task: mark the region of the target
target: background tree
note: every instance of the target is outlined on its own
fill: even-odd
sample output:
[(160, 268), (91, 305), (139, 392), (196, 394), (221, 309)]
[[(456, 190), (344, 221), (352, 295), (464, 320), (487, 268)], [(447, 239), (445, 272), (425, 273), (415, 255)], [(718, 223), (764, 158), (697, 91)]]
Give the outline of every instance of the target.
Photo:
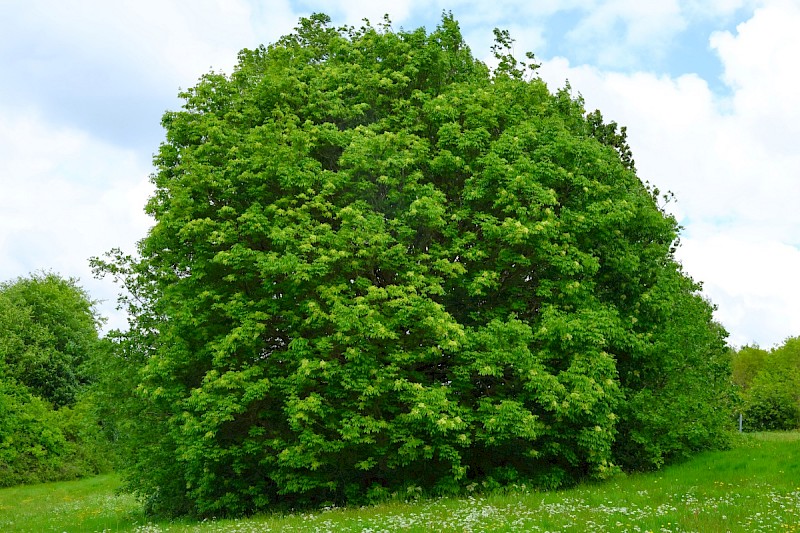
[(769, 352), (756, 346), (744, 346), (733, 354), (732, 365), (732, 378), (735, 385), (744, 391), (749, 389), (757, 373), (764, 367), (765, 361), (769, 355)]
[(94, 303), (74, 279), (64, 279), (53, 273), (36, 273), (31, 276), (0, 284), (0, 293), (6, 301), (6, 307), (14, 309), (14, 316), (7, 318), (3, 326), (5, 345), (0, 353), (7, 367), (8, 374), (30, 389), (35, 394), (59, 407), (74, 403), (77, 391), (87, 380), (82, 367), (98, 342), (98, 330), (100, 320), (94, 309)]
[(94, 303), (74, 279), (65, 279), (53, 273), (38, 273), (0, 284), (0, 486), (81, 477), (108, 468), (108, 448), (91, 404), (83, 400), (82, 393), (90, 378), (86, 362), (98, 356), (102, 343), (98, 336), (99, 318), (94, 309)]
[(744, 428), (748, 430), (788, 430), (800, 428), (800, 338), (789, 338), (784, 344), (769, 351), (751, 347), (744, 347), (736, 353), (733, 364), (734, 378), (740, 387)]
[(146, 207), (156, 224), (140, 243), (136, 260), (116, 252), (95, 266), (119, 277), (131, 291), (132, 328), (120, 345), (136, 368), (138, 408), (131, 413), (129, 486), (145, 497), (153, 511), (210, 515), (247, 513), (273, 506), (365, 501), (391, 494), (450, 493), (472, 483), (505, 483), (523, 478), (548, 487), (615, 473), (619, 462), (644, 468), (721, 442), (729, 415), (725, 332), (711, 318), (712, 309), (673, 259), (678, 224), (657, 205), (658, 195), (638, 180), (625, 135), (565, 89), (552, 94), (532, 70), (512, 57), (507, 33), (497, 32), (495, 72), (473, 58), (451, 16), (435, 30), (393, 31), (390, 26), (333, 29), (324, 15), (315, 15), (272, 46), (242, 51), (233, 75), (210, 73), (182, 95), (185, 109), (164, 114), (165, 139), (156, 158), (155, 193)]

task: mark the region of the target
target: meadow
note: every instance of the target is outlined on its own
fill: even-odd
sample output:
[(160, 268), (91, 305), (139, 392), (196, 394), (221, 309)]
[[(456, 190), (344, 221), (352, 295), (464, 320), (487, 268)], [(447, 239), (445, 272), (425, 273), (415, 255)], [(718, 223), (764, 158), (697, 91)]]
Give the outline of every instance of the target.
[(652, 473), (621, 476), (603, 483), (585, 484), (568, 490), (539, 492), (520, 485), (504, 491), (465, 497), (388, 503), (374, 507), (326, 509), (318, 512), (254, 517), (240, 520), (223, 520), (155, 522), (146, 519), (134, 497), (118, 492), (119, 479), (112, 475), (76, 481), (0, 489), (0, 531), (39, 532), (83, 532), (128, 531), (140, 533), (180, 532), (220, 532), (235, 533), (277, 531), (320, 532), (394, 532), (461, 531), (575, 532), (586, 531), (675, 533), (680, 532), (800, 532), (800, 432), (755, 434), (740, 436), (731, 450), (703, 453), (687, 461)]

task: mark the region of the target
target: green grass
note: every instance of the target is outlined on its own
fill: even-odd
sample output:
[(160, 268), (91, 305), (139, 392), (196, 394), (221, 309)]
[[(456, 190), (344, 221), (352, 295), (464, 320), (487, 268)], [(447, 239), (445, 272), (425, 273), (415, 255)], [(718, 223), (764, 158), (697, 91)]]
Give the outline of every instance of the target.
[(115, 475), (104, 475), (78, 481), (41, 484), (0, 489), (0, 531), (38, 532), (63, 531), (118, 531), (133, 530), (137, 525), (145, 522), (138, 503), (132, 496), (115, 493), (120, 483)]
[(264, 516), (243, 520), (191, 522), (147, 522), (131, 496), (115, 493), (119, 480), (113, 476), (103, 476), (82, 481), (0, 489), (0, 531), (48, 532), (77, 531), (194, 532), (330, 531), (334, 532), (523, 531), (704, 532), (800, 532), (800, 432), (761, 434), (743, 437), (733, 450), (704, 453), (682, 464), (669, 467), (659, 472), (620, 477), (605, 483), (586, 485), (570, 490), (541, 493), (520, 487), (505, 494), (479, 495), (458, 499), (439, 499), (405, 503), (400, 502), (365, 508), (337, 509), (283, 516)]

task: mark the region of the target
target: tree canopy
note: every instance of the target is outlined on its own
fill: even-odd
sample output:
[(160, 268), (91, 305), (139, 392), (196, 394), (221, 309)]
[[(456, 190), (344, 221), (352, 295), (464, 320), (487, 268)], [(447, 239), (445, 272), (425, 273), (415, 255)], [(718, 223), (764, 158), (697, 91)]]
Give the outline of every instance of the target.
[(301, 20), (296, 32), (269, 46), (242, 51), (233, 74), (209, 73), (182, 95), (184, 109), (164, 114), (166, 137), (156, 157), (155, 191), (146, 208), (156, 222), (132, 258), (116, 254), (96, 266), (120, 277), (131, 292), (132, 329), (119, 348), (138, 355), (139, 436), (134, 430), (129, 484), (147, 498), (153, 510), (211, 515), (247, 513), (271, 507), (369, 501), (391, 494), (450, 493), (466, 487), (527, 480), (548, 487), (613, 474), (621, 467), (647, 468), (722, 442), (731, 416), (725, 331), (712, 320), (712, 309), (672, 256), (679, 228), (659, 205), (659, 196), (638, 179), (624, 130), (585, 109), (568, 87), (552, 93), (535, 74), (536, 65), (520, 63), (510, 54), (508, 33), (496, 32), (496, 70), (473, 58), (454, 19), (446, 14), (437, 30), (394, 31), (391, 27), (334, 28), (324, 14)]

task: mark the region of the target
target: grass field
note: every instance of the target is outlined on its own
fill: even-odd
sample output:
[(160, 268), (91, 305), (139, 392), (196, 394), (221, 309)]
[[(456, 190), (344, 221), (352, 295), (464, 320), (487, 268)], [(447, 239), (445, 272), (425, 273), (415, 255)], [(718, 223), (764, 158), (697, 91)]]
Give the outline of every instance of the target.
[(620, 477), (605, 483), (583, 486), (570, 490), (542, 493), (521, 488), (504, 494), (482, 495), (458, 499), (421, 500), (409, 503), (393, 503), (369, 508), (331, 509), (320, 512), (281, 516), (265, 516), (242, 520), (191, 522), (148, 522), (131, 496), (115, 493), (120, 481), (114, 476), (104, 476), (80, 481), (0, 489), (0, 531), (40, 532), (131, 531), (142, 533), (171, 532), (224, 532), (235, 533), (273, 531), (344, 532), (445, 531), (474, 532), (482, 531), (557, 532), (602, 531), (625, 532), (800, 532), (800, 432), (759, 434), (742, 438), (734, 449), (722, 452), (708, 452), (682, 464), (669, 467), (657, 473)]

